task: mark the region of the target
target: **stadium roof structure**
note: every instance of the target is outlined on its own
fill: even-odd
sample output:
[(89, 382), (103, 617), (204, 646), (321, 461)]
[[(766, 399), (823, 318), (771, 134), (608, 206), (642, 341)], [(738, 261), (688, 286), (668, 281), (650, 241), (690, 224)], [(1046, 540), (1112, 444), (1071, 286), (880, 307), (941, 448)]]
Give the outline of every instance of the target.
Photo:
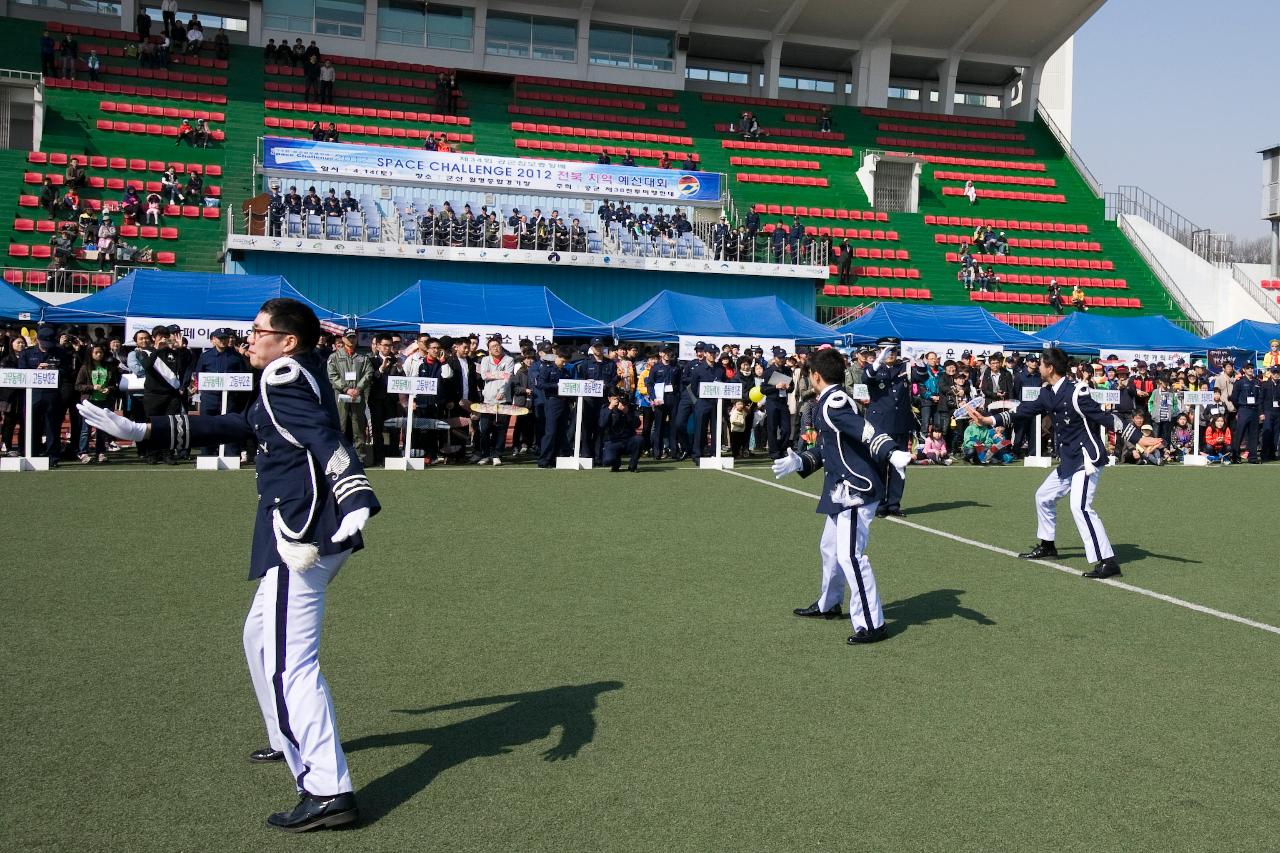
[[(680, 32), (689, 32), (691, 55), (740, 61), (765, 52), (773, 43), (781, 46), (781, 65), (808, 68), (846, 69), (863, 63), (853, 55), (889, 46), (895, 59), (891, 76), (933, 77), (937, 62), (957, 59), (960, 81), (996, 85), (1008, 82), (1011, 68), (1036, 66), (1048, 58), (1100, 8), (1106, 0), (868, 0), (750, 0), (745, 5), (737, 0), (656, 0), (645, 5), (642, 14), (679, 22)], [(592, 14), (636, 15), (636, 6), (623, 0), (594, 0)], [(578, 0), (552, 0), (546, 6), (578, 9)]]

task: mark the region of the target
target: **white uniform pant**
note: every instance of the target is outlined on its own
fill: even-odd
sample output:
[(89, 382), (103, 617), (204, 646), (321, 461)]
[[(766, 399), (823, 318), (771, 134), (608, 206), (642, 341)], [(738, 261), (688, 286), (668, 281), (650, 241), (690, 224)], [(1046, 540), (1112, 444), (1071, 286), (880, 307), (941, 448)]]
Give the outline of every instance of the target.
[(846, 585), (852, 590), (848, 607), (854, 630), (880, 628), (884, 623), (882, 608), (870, 562), (864, 552), (868, 542), (869, 530), (878, 502), (874, 502), (827, 517), (820, 544), (823, 571), (821, 591), (817, 604), (820, 610), (828, 611), (842, 602)]
[(244, 645), (250, 674), (272, 749), (283, 752), (300, 792), (329, 796), (354, 790), (336, 727), (334, 709), (327, 683), (319, 669), (318, 653), (327, 586), (352, 552), (345, 552), (321, 557), (313, 567), (303, 572), (292, 572), (283, 567), (271, 568), (259, 583), (244, 628)]
[(1056, 470), (1051, 471), (1036, 493), (1036, 504), (1038, 536), (1041, 540), (1052, 542), (1055, 538), (1057, 503), (1061, 498), (1069, 493), (1072, 514), (1084, 545), (1088, 562), (1093, 563), (1113, 557), (1114, 552), (1101, 520), (1092, 505), (1099, 481), (1101, 469), (1088, 476), (1082, 468), (1067, 478), (1060, 477)]

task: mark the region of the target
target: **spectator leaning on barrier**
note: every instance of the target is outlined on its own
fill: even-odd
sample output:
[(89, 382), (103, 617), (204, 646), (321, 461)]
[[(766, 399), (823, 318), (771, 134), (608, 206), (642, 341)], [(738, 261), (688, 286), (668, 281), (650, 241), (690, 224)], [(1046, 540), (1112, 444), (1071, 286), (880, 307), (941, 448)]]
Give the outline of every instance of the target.
[(373, 375), (372, 365), (365, 354), (358, 352), (358, 335), (355, 329), (345, 329), (341, 342), (327, 361), (327, 377), (334, 391), (338, 406), (339, 429), (344, 435), (349, 433), (351, 442), (362, 463), (368, 465), (372, 464), (366, 436), (369, 427), (368, 408), (368, 394)]

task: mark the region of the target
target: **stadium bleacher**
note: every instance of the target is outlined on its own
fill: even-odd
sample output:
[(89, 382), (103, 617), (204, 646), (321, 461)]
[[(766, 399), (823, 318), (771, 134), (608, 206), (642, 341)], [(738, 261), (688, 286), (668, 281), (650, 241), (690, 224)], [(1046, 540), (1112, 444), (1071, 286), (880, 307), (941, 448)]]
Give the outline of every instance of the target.
[[(630, 151), (643, 166), (692, 159), (701, 169), (725, 173), (738, 219), (750, 209), (762, 216), (761, 236), (798, 215), (806, 235), (834, 246), (847, 239), (863, 289), (838, 284), (837, 268), (820, 288), (819, 305), (850, 308), (880, 299), (928, 300), (947, 305), (1017, 299), (1019, 326), (1035, 326), (1048, 309), (1043, 289), (1054, 276), (1064, 287), (1084, 286), (1100, 311), (1158, 310), (1179, 317), (1157, 280), (1111, 223), (1046, 126), (995, 117), (945, 116), (893, 109), (834, 107), (832, 133), (817, 128), (821, 104), (522, 75), (505, 82), (466, 79), (457, 116), (438, 109), (435, 65), (330, 56), (339, 72), (334, 106), (306, 102), (297, 68), (263, 62), (259, 48), (234, 48), (225, 68), (203, 55), (140, 79), (118, 53), (131, 33), (89, 31), (82, 40), (102, 47), (110, 71), (97, 83), (48, 79), (46, 97), (51, 116), (42, 152), (21, 152), (0, 195), (8, 205), (17, 278), (48, 264), (34, 249), (49, 226), (25, 172), (60, 175), (70, 152), (85, 157), (90, 182), (82, 194), (87, 206), (111, 209), (126, 185), (150, 189), (174, 154), (172, 128), (182, 119), (207, 119), (224, 138), (211, 149), (181, 150), (183, 171), (194, 165), (221, 179), (207, 189), (234, 209), (257, 185), (249, 171), (257, 138), (265, 133), (305, 136), (313, 121), (334, 122), (344, 143), (420, 148), (423, 139), (441, 134), (468, 152), (587, 161), (607, 151), (616, 163)], [(179, 205), (161, 226), (136, 227), (139, 244), (169, 253), (180, 269), (217, 269), (225, 209)], [(866, 147), (915, 156), (935, 167), (922, 174), (919, 215), (873, 211), (855, 175), (856, 159)], [(1001, 293), (967, 292), (956, 279), (957, 257), (979, 222), (1007, 233), (1010, 255), (977, 255), (998, 271)], [(386, 239), (386, 221), (341, 222), (344, 240)], [(766, 135), (745, 140), (728, 129), (746, 109), (755, 113)], [(909, 277), (913, 288), (872, 286), (865, 279)], [(972, 207), (963, 195), (965, 181), (975, 181), (979, 203)], [(16, 21), (14, 38), (29, 36), (35, 25)], [(583, 204), (584, 223), (597, 224)], [(324, 222), (323, 236), (340, 233)]]

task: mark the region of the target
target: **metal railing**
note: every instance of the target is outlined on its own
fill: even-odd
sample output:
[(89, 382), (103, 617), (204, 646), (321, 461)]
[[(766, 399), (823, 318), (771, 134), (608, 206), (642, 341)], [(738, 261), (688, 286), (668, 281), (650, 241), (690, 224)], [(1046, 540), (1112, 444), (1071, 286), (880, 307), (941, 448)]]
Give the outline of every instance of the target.
[[(775, 248), (768, 234), (761, 231), (756, 234), (754, 240), (741, 238), (736, 230), (731, 232), (724, 260), (766, 264), (829, 266), (830, 250), (828, 239), (809, 236), (793, 244), (790, 240), (783, 243), (781, 250)], [(713, 260), (721, 260), (716, 242), (713, 223), (694, 223), (694, 233), (706, 244)]]
[(1120, 214), (1139, 216), (1208, 262), (1222, 267), (1231, 261), (1233, 244), (1229, 237), (1199, 226), (1172, 208), (1141, 188), (1133, 185), (1120, 185), (1116, 191), (1104, 194), (1104, 217), (1110, 221), (1117, 221)]
[(849, 306), (816, 306), (816, 321), (833, 329), (850, 322), (864, 315), (877, 306), (878, 302), (873, 301)]
[(1191, 301), (1178, 286), (1173, 278), (1163, 266), (1153, 252), (1130, 225), (1123, 218), (1116, 218), (1116, 225), (1152, 271), (1165, 289), (1170, 298), (1170, 307), (1177, 306), (1188, 319), (1188, 329), (1199, 336), (1204, 337), (1212, 334), (1212, 324), (1202, 318)]
[(1256, 302), (1260, 305), (1275, 322), (1280, 323), (1280, 305), (1276, 302), (1272, 291), (1263, 290), (1259, 283), (1253, 280), (1237, 265), (1232, 268), (1233, 277)]
[(1103, 198), (1103, 186), (1092, 173), (1072, 145), (1066, 136), (1053, 120), (1042, 102), (1037, 101), (1037, 113), (1054, 136), (1066, 154), (1069, 160), (1078, 171), (1097, 198)]
[(109, 285), (100, 277), (109, 275), (111, 284), (135, 269), (158, 269), (152, 266), (115, 265), (107, 270), (61, 268), (0, 267), (0, 273), (5, 281), (22, 290), (37, 293), (83, 294), (94, 293)]
[(0, 78), (30, 82), (40, 84), (43, 78), (41, 73), (22, 70), (4, 68), (0, 68)]

